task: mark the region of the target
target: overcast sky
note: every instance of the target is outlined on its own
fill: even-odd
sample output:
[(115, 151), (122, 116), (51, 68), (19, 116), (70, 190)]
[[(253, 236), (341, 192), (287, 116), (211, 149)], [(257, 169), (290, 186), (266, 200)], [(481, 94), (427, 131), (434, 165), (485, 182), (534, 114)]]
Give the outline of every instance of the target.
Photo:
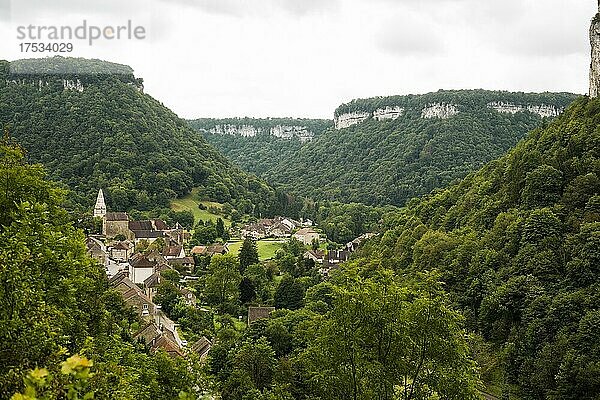
[(88, 24), (118, 26), (130, 21), (147, 29), (147, 40), (99, 41), (90, 47), (84, 41), (74, 41), (75, 51), (69, 55), (103, 59), (130, 65), (145, 82), (145, 91), (185, 118), (249, 116), (254, 117), (281, 116), (331, 118), (337, 105), (355, 98), (428, 92), (440, 89), (477, 88), (518, 91), (555, 91), (586, 92), (589, 61), (588, 27), (597, 6), (595, 0), (103, 0), (0, 0), (0, 58), (13, 59), (32, 57), (19, 51), (18, 25), (80, 25), (85, 18)]

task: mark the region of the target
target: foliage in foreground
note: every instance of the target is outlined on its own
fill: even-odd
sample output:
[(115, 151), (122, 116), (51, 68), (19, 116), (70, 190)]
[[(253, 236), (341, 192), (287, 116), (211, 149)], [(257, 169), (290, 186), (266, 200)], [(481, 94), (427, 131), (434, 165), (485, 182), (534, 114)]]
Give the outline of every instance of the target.
[[(148, 354), (145, 348), (133, 342), (130, 336), (132, 325), (138, 320), (125, 306), (120, 294), (109, 289), (104, 270), (86, 255), (83, 234), (72, 227), (64, 210), (60, 207), (64, 193), (44, 179), (44, 171), (40, 166), (27, 164), (19, 147), (2, 142), (0, 149), (0, 398), (9, 398), (15, 393), (33, 394), (25, 389), (22, 378), (31, 370), (30, 378), (46, 379), (41, 368), (46, 367), (53, 376), (60, 376), (59, 366), (67, 354), (79, 354), (94, 362), (94, 375), (87, 380), (86, 392), (93, 392), (96, 399), (174, 399), (182, 392), (193, 393), (205, 386), (196, 360), (172, 359), (164, 353)], [(63, 387), (49, 385), (47, 398), (62, 398)]]

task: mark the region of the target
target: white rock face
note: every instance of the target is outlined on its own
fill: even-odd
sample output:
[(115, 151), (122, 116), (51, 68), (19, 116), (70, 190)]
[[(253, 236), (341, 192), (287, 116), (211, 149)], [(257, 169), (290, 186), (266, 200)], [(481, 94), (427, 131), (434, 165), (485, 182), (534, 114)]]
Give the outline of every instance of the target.
[(492, 102), (487, 104), (487, 107), (495, 110), (501, 113), (516, 114), (516, 113), (524, 111), (524, 110), (523, 106), (512, 104), (514, 103), (503, 102), (499, 101), (501, 102)]
[(441, 103), (433, 103), (428, 105), (422, 110), (421, 117), (427, 119), (437, 118), (442, 119), (446, 119), (458, 114), (459, 112), (457, 105), (453, 104)]
[(373, 114), (373, 118), (378, 121), (389, 119), (394, 120), (398, 118), (404, 114), (404, 108), (397, 106), (391, 107), (393, 106), (387, 106), (384, 108), (380, 108), (376, 110)]
[(246, 137), (254, 137), (260, 134), (266, 133), (279, 138), (288, 139), (297, 138), (302, 142), (311, 141), (314, 137), (314, 133), (308, 130), (308, 128), (304, 126), (298, 126), (278, 125), (266, 131), (262, 128), (251, 125), (237, 125), (226, 124), (222, 125), (217, 125), (209, 130), (209, 133), (221, 135), (230, 135)]
[(302, 142), (313, 140), (314, 134), (307, 129), (309, 128), (302, 126), (294, 126), (278, 125), (270, 129), (270, 134), (274, 136), (279, 138), (290, 139), (296, 137)]
[(526, 107), (529, 112), (540, 115), (542, 117), (555, 117), (559, 115), (563, 110), (563, 108), (559, 108), (551, 105), (545, 105), (530, 105)]
[(68, 80), (64, 79), (62, 80), (63, 84), (63, 88), (67, 90), (75, 90), (83, 93), (84, 87), (80, 80), (79, 79), (75, 80)]
[(342, 114), (336, 117), (334, 121), (336, 129), (341, 129), (349, 127), (363, 122), (371, 116), (371, 113), (367, 112), (359, 111), (361, 112), (355, 112)]
[(253, 126), (249, 125), (234, 125), (226, 124), (224, 125), (217, 125), (209, 130), (212, 134), (227, 135), (234, 135), (246, 137), (253, 137), (260, 133), (262, 133), (262, 129), (258, 129)]
[(592, 98), (598, 97), (600, 93), (600, 2), (599, 4), (599, 12), (592, 21), (589, 34), (590, 35), (591, 51), (590, 78), (589, 76), (590, 83), (589, 94)]
[(495, 110), (501, 113), (508, 113), (513, 115), (519, 112), (523, 112), (527, 111), (538, 115), (542, 117), (555, 117), (559, 115), (564, 109), (551, 105), (530, 105), (524, 106), (506, 102), (499, 101), (501, 102), (494, 102), (488, 103), (487, 107)]

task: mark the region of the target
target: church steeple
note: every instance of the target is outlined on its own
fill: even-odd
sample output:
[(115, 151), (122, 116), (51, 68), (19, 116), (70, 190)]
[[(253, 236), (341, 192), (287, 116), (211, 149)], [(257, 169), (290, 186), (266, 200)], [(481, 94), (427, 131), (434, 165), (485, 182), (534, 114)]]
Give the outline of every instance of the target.
[(102, 189), (99, 189), (98, 195), (97, 196), (97, 200), (94, 209), (93, 216), (96, 217), (103, 217), (105, 216), (107, 211), (106, 208), (105, 202)]

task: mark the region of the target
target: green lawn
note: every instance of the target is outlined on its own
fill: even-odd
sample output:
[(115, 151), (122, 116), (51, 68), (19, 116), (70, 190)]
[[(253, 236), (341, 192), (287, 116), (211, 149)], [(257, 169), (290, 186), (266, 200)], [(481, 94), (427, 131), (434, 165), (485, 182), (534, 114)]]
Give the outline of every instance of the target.
[[(276, 251), (281, 248), (284, 242), (279, 240), (265, 239), (257, 242), (258, 253), (260, 261), (263, 261), (271, 259), (275, 256)], [(229, 242), (228, 245), (230, 254), (238, 255), (244, 241), (236, 241), (234, 242)]]
[(200, 220), (205, 221), (210, 220), (214, 222), (219, 218), (223, 219), (226, 226), (230, 226), (232, 222), (222, 216), (211, 213), (209, 210), (202, 210), (198, 208), (198, 204), (204, 204), (207, 208), (212, 207), (220, 208), (223, 206), (219, 203), (204, 201), (201, 202), (197, 200), (197, 190), (193, 190), (191, 194), (179, 199), (172, 200), (171, 207), (174, 211), (191, 211), (194, 216), (195, 224)]

